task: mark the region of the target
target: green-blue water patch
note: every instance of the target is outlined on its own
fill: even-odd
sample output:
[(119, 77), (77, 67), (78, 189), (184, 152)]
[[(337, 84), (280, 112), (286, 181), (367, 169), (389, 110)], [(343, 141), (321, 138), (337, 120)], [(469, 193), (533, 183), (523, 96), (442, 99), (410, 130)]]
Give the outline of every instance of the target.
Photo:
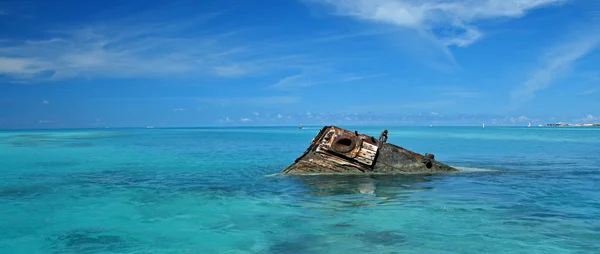
[[(374, 176), (290, 176), (277, 174), (303, 152), (320, 128), (311, 126), (304, 129), (270, 127), (266, 128), (206, 128), (22, 131), (0, 132), (0, 233), (0, 253), (395, 253), (593, 253), (600, 247), (600, 195), (598, 189), (600, 178), (600, 132), (593, 128), (545, 128), (385, 127), (390, 133), (388, 141), (420, 153), (433, 152), (437, 159), (460, 168), (463, 172), (440, 175)], [(377, 137), (384, 127), (348, 127)]]

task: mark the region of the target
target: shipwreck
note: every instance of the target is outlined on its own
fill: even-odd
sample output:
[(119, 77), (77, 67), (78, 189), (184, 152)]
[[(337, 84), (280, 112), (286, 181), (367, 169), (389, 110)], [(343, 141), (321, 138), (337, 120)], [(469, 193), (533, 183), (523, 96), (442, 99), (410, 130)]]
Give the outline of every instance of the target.
[(378, 138), (364, 134), (360, 134), (356, 131), (351, 131), (334, 126), (324, 126), (313, 139), (307, 150), (282, 172), (288, 174), (384, 174), (407, 173), (438, 173), (459, 171), (457, 169), (435, 160), (433, 154), (426, 153), (422, 155), (393, 144), (387, 143), (388, 130), (384, 130)]

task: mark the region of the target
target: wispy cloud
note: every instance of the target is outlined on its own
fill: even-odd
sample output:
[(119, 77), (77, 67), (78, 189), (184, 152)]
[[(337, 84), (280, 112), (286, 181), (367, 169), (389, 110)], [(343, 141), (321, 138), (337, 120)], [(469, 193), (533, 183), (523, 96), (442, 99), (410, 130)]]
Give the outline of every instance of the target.
[(47, 100), (42, 100), (42, 104), (44, 105), (48, 105), (50, 102)]
[[(412, 114), (403, 114), (393, 113), (379, 112), (375, 113), (371, 112), (356, 112), (349, 111), (345, 112), (323, 112), (307, 114), (298, 112), (294, 113), (288, 112), (284, 112), (277, 114), (272, 114), (272, 117), (253, 122), (259, 124), (283, 124), (281, 123), (296, 124), (299, 122), (306, 124), (330, 124), (334, 123), (339, 124), (368, 124), (370, 125), (379, 123), (392, 124), (424, 125), (435, 124), (464, 125), (475, 125), (479, 126), (483, 122), (492, 125), (498, 125), (527, 126), (528, 122), (533, 124), (556, 121), (558, 119), (551, 117), (546, 117), (518, 115), (514, 116), (487, 114), (445, 114), (434, 112), (427, 112)], [(600, 119), (597, 117), (591, 116), (587, 116), (585, 121), (590, 121), (590, 119)]]
[(219, 66), (214, 68), (216, 74), (220, 76), (240, 76), (246, 74), (249, 70), (239, 65), (235, 64), (236, 65), (223, 66)]
[(595, 116), (591, 114), (587, 114), (584, 118), (578, 118), (573, 120), (574, 123), (583, 123), (596, 122), (600, 122), (600, 118), (599, 116)]
[(293, 96), (259, 96), (255, 97), (241, 97), (219, 98), (196, 98), (196, 101), (203, 103), (211, 104), (215, 104), (223, 106), (234, 105), (250, 105), (259, 106), (270, 105), (277, 104), (275, 105), (288, 104), (292, 104), (300, 102), (301, 97)]
[(362, 75), (364, 76), (356, 75), (350, 75), (349, 77), (345, 78), (342, 79), (341, 82), (349, 82), (362, 80), (375, 78), (384, 76), (387, 74), (376, 74), (372, 75)]
[(373, 103), (368, 105), (364, 105), (350, 106), (344, 108), (352, 112), (365, 113), (371, 112), (388, 113), (393, 113), (406, 111), (407, 109), (430, 110), (442, 110), (457, 103), (454, 97), (449, 99), (429, 100), (416, 100), (391, 102)]
[(348, 74), (343, 74), (327, 72), (326, 73), (320, 72), (316, 72), (312, 75), (304, 74), (298, 74), (285, 77), (281, 79), (274, 84), (270, 85), (269, 88), (282, 89), (293, 89), (311, 86), (329, 84), (339, 84), (344, 83), (353, 82), (381, 77), (387, 74), (364, 75)]
[(366, 31), (353, 32), (339, 33), (341, 32), (320, 33), (314, 34), (306, 38), (299, 39), (292, 42), (288, 41), (273, 43), (269, 46), (276, 47), (283, 47), (298, 46), (318, 44), (331, 43), (335, 43), (341, 40), (353, 39), (363, 37), (378, 36), (395, 33), (398, 29), (386, 29), (376, 30), (370, 29)]
[(599, 27), (592, 27), (577, 35), (569, 37), (568, 42), (556, 46), (548, 50), (544, 56), (540, 67), (534, 70), (526, 81), (521, 85), (511, 92), (511, 97), (514, 103), (521, 103), (533, 98), (538, 91), (545, 89), (555, 81), (555, 79), (565, 74), (571, 69), (573, 64), (596, 48), (600, 42), (600, 31)]
[(453, 100), (436, 100), (438, 101), (417, 102), (410, 102), (402, 104), (397, 106), (399, 108), (410, 108), (429, 109), (437, 109), (445, 107), (451, 105), (452, 105), (456, 102)]
[(473, 98), (480, 97), (481, 95), (481, 93), (475, 92), (446, 92), (448, 93), (444, 93), (444, 96), (456, 97), (463, 98)]
[(312, 80), (304, 75), (297, 74), (299, 75), (294, 75), (283, 78), (276, 83), (270, 86), (272, 88), (282, 88), (299, 87), (312, 86), (313, 84)]
[(265, 46), (252, 29), (239, 28), (235, 30), (219, 28), (215, 21), (228, 13), (224, 11), (197, 15), (190, 19), (173, 17), (161, 20), (154, 18), (149, 14), (66, 27), (52, 31), (38, 31), (48, 39), (12, 40), (0, 42), (0, 75), (11, 77), (15, 82), (49, 80), (77, 77), (212, 77), (237, 77), (247, 75), (259, 75), (280, 70), (302, 71), (309, 66), (324, 63), (315, 57), (287, 54), (290, 50), (284, 52), (272, 50)]
[(179, 112), (184, 111), (187, 109), (181, 108), (174, 108), (173, 111), (175, 112)]
[[(524, 16), (529, 10), (565, 2), (568, 0), (469, 0), (465, 1), (453, 0), (425, 0), (421, 1), (401, 0), (357, 0), (353, 1), (339, 0), (307, 0), (311, 2), (317, 2), (335, 7), (337, 15), (351, 16), (358, 19), (394, 25), (414, 29), (430, 31), (447, 45), (467, 46), (481, 37), (483, 33), (474, 25), (477, 21), (496, 18), (518, 18)], [(437, 32), (433, 30), (442, 28), (445, 32)]]
[(580, 95), (588, 95), (595, 94), (597, 91), (597, 89), (589, 89), (591, 90), (587, 90), (580, 93)]
[(192, 28), (201, 27), (219, 15), (209, 15), (195, 21), (199, 25), (193, 25), (192, 21), (154, 22), (146, 22), (132, 18), (93, 24), (87, 24), (58, 31), (50, 31), (52, 39), (42, 40), (12, 41), (0, 47), (0, 73), (23, 79), (30, 78), (62, 78), (76, 76), (153, 76), (187, 74), (203, 71), (203, 74), (226, 75), (241, 72), (227, 67), (226, 62), (235, 56), (224, 54), (234, 47), (231, 43), (231, 34), (217, 34), (189, 36), (185, 32)]
[(438, 47), (447, 57), (450, 61), (454, 61), (452, 53), (448, 50), (447, 46), (467, 47), (482, 37), (485, 33), (477, 25), (478, 21), (500, 18), (520, 18), (533, 9), (545, 7), (565, 2), (568, 0), (468, 0), (464, 1), (454, 0), (424, 0), (420, 1), (406, 0), (304, 0), (305, 2), (322, 4), (333, 8), (335, 15), (346, 16), (364, 21), (382, 24), (392, 25), (397, 27), (416, 31), (416, 35), (432, 42), (431, 46)]
[(312, 43), (316, 43), (331, 42), (346, 39), (350, 39), (360, 37), (364, 37), (381, 35), (388, 34), (395, 32), (395, 30), (389, 29), (385, 30), (372, 30), (360, 32), (353, 33), (337, 34), (324, 36), (310, 39), (304, 42)]
[(444, 97), (457, 98), (475, 98), (480, 97), (485, 94), (483, 93), (474, 91), (469, 88), (465, 87), (448, 85), (439, 85), (435, 86), (427, 86), (427, 89), (433, 93)]
[(231, 119), (228, 117), (226, 117), (222, 119), (219, 119), (219, 122), (223, 123), (227, 123), (231, 122)]

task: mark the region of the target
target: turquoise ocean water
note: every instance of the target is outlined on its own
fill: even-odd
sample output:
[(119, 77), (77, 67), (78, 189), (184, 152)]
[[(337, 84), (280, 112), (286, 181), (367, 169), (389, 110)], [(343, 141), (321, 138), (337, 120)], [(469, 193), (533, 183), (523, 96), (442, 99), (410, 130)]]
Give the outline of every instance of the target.
[[(390, 132), (388, 141), (420, 153), (431, 152), (441, 161), (462, 168), (463, 172), (440, 175), (380, 176), (290, 176), (275, 174), (288, 165), (306, 149), (319, 127), (295, 128), (259, 128), (122, 129), (0, 132), (0, 254), (19, 253), (597, 253), (600, 248), (600, 128), (434, 127), (386, 127)], [(377, 137), (384, 127), (348, 127)]]

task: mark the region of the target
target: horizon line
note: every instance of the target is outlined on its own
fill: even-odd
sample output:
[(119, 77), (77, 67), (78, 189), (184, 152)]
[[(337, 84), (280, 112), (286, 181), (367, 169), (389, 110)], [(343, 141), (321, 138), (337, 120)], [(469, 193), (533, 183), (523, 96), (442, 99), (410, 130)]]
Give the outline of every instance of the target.
[[(150, 130), (155, 129), (195, 129), (212, 128), (221, 129), (244, 128), (298, 128), (298, 125), (236, 125), (224, 126), (220, 125), (190, 126), (165, 126), (159, 127), (158, 126), (147, 126), (141, 126), (101, 127), (60, 127), (38, 128), (0, 128), (0, 131), (42, 131), (49, 130), (47, 131), (68, 130), (103, 130), (136, 129), (146, 129)], [(303, 128), (310, 127), (314, 128), (315, 127), (322, 128), (328, 126), (367, 127), (381, 127), (385, 128), (406, 127), (431, 128), (448, 127), (480, 128), (485, 129), (480, 125), (431, 125), (433, 126), (425, 125), (379, 125), (375, 124), (371, 125), (352, 125), (331, 124), (327, 125), (303, 125)], [(526, 125), (486, 125), (485, 128), (503, 127), (524, 128), (599, 128), (599, 126), (573, 126), (575, 125), (565, 126), (533, 125), (529, 127)]]

